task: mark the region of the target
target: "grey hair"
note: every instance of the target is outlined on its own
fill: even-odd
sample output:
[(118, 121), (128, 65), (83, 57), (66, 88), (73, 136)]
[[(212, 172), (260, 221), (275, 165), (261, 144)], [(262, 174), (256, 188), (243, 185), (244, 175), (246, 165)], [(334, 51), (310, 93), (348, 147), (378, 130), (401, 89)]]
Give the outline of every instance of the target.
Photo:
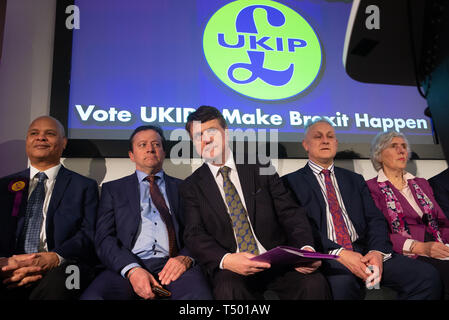
[(411, 150), (410, 145), (407, 139), (403, 133), (394, 131), (388, 131), (386, 132), (382, 132), (378, 133), (372, 141), (370, 151), (370, 158), (372, 163), (375, 170), (378, 171), (382, 168), (381, 155), (382, 151), (387, 148), (393, 138), (398, 137), (402, 138), (405, 142), (408, 155), (406, 160), (410, 160)]
[(330, 120), (325, 117), (317, 116), (316, 116), (311, 119), (308, 120), (304, 127), (305, 128), (304, 135), (308, 135), (307, 134), (310, 128), (311, 127), (317, 123), (323, 122), (328, 124), (332, 127), (334, 127), (334, 125)]

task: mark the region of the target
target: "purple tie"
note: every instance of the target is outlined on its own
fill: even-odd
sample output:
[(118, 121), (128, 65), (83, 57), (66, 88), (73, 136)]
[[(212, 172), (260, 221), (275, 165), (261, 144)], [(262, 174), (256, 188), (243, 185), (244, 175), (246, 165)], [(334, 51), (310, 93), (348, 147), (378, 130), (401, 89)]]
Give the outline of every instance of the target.
[(352, 246), (351, 241), (347, 227), (344, 221), (337, 197), (336, 192), (332, 183), (330, 175), (331, 171), (323, 168), (322, 173), (324, 174), (329, 208), (331, 213), (335, 231), (337, 243), (346, 249), (352, 250)]
[(167, 206), (164, 198), (158, 186), (155, 182), (155, 178), (160, 178), (157, 176), (152, 175), (145, 178), (148, 180), (150, 185), (150, 193), (151, 199), (154, 204), (159, 212), (162, 219), (166, 226), (168, 234), (169, 240), (169, 253), (170, 257), (176, 256), (178, 251), (176, 241), (176, 236), (175, 231), (169, 210)]

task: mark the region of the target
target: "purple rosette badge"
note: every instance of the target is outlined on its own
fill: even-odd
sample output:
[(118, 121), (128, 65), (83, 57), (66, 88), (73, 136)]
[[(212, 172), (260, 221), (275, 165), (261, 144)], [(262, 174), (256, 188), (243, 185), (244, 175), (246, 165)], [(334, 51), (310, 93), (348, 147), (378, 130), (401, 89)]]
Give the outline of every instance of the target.
[(8, 187), (8, 190), (14, 194), (15, 194), (14, 202), (12, 212), (12, 216), (15, 217), (18, 215), (19, 210), (22, 199), (23, 193), (27, 185), (27, 180), (23, 179), (16, 179), (11, 181)]

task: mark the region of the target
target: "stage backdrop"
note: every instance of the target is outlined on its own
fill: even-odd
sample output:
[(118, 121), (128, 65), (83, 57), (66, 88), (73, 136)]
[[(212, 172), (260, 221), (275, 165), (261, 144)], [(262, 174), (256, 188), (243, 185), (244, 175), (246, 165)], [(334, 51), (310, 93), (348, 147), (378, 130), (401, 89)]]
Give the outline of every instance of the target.
[[(423, 113), (426, 103), (413, 87), (367, 84), (355, 81), (346, 74), (342, 63), (343, 45), (352, 1), (298, 0), (243, 0), (235, 1), (213, 0), (169, 0), (159, 1), (137, 0), (75, 0), (75, 4), (79, 10), (79, 29), (73, 29), (73, 41), (67, 123), (69, 137), (73, 139), (127, 139), (134, 128), (144, 124), (157, 124), (169, 132), (184, 127), (187, 115), (200, 105), (211, 105), (221, 110), (232, 129), (240, 128), (277, 129), (279, 141), (298, 141), (302, 138), (305, 123), (314, 116), (327, 116), (334, 124), (341, 143), (364, 143), (370, 141), (376, 132), (393, 129), (406, 133), (413, 144), (432, 144), (431, 122)], [(175, 134), (171, 138), (176, 141), (179, 137)]]

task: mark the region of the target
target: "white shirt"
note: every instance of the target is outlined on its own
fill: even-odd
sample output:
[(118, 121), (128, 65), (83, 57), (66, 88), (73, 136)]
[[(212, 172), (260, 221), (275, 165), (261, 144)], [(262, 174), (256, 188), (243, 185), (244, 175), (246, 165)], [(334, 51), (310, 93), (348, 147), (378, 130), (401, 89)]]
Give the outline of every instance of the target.
[[(326, 206), (327, 235), (329, 240), (336, 242), (337, 238), (336, 239), (335, 229), (331, 212), (329, 206), (327, 196), (327, 191), (325, 181), (325, 177), (322, 171), (324, 168), (310, 160), (309, 159), (308, 164), (316, 178), (320, 186)], [(354, 242), (358, 239), (358, 235), (353, 224), (350, 219), (347, 213), (338, 185), (335, 175), (334, 170), (334, 163), (331, 166), (327, 168), (330, 172), (330, 177), (334, 188), (336, 192), (338, 203), (341, 209), (342, 216), (348, 231), (351, 241)], [(343, 248), (333, 250), (329, 251), (329, 255), (330, 254), (338, 255)]]
[[(325, 181), (325, 175), (321, 172), (324, 168), (310, 160), (309, 159), (308, 164), (317, 179), (321, 189), (326, 206), (326, 218), (327, 222), (328, 238), (332, 241), (336, 242), (336, 238), (335, 229), (327, 198), (327, 191)], [(352, 222), (349, 217), (344, 204), (338, 185), (335, 175), (334, 170), (334, 164), (333, 164), (327, 168), (330, 172), (331, 181), (336, 192), (337, 199), (341, 210), (342, 216), (348, 230), (350, 236), (351, 242), (355, 242), (359, 237)], [(343, 247), (341, 248), (329, 251), (329, 254), (339, 255), (339, 254), (343, 249)], [(392, 257), (391, 253), (388, 254), (378, 251), (382, 254), (384, 262)]]
[[(229, 155), (224, 165), (222, 165), (231, 168), (229, 177), (231, 181), (234, 185), (245, 209), (247, 212), (247, 209), (244, 197), (237, 170), (233, 156), (231, 151)], [(208, 162), (206, 162), (214, 178), (224, 202), (227, 205), (223, 183), (223, 178), (219, 170), (223, 166), (215, 166)], [(254, 236), (259, 253), (260, 254), (266, 252), (266, 250), (261, 244), (258, 240), (254, 231), (251, 221), (248, 219), (249, 224)], [(224, 257), (230, 253), (223, 255), (220, 264), (220, 268), (223, 269), (223, 263)], [(237, 238), (234, 230), (234, 236), (237, 244)], [(239, 252), (239, 249), (237, 245), (237, 252)]]
[[(49, 203), (50, 203), (51, 197), (55, 184), (57, 175), (61, 167), (61, 163), (57, 165), (42, 172), (49, 178), (45, 180), (44, 189), (45, 187), (45, 197), (43, 207), (43, 217), (41, 229), (40, 234), (39, 252), (47, 252), (48, 250), (47, 240), (46, 233), (46, 221)], [(30, 164), (30, 179), (28, 197), (29, 198), (32, 193), (37, 185), (38, 181), (37, 175), (40, 171), (32, 166)], [(63, 258), (58, 255), (61, 264)]]

